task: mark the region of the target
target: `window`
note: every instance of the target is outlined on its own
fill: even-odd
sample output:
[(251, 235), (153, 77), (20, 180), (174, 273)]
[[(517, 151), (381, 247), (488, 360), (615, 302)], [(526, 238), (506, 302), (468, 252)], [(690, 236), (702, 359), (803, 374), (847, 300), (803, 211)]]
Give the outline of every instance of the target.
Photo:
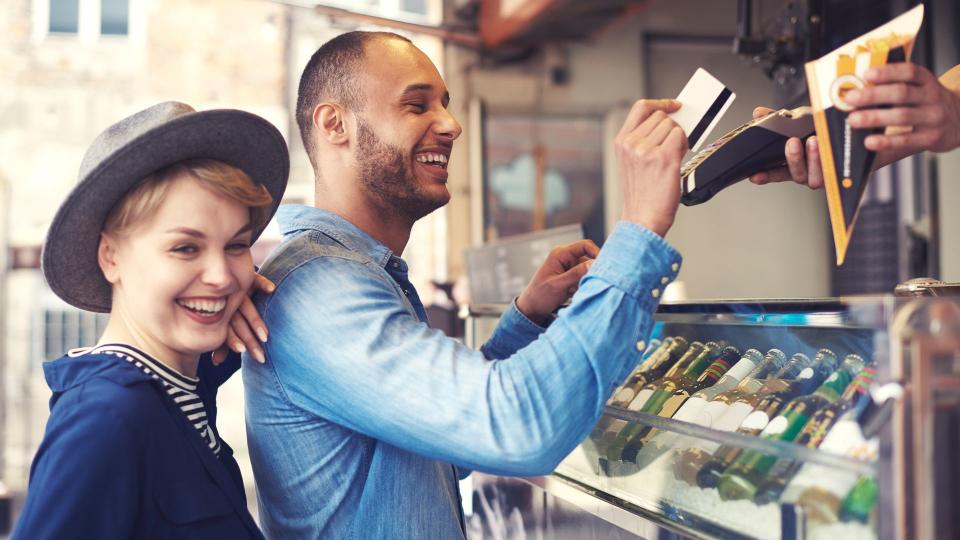
[(401, 11), (420, 15), (427, 15), (427, 0), (400, 0), (400, 7)]
[(484, 187), (484, 237), (485, 241), (576, 223), (582, 224), (585, 236), (600, 244), (604, 238), (602, 118), (592, 116), (553, 116), (500, 113), (485, 114), (483, 139), (485, 160)]
[(40, 41), (50, 34), (75, 37), (84, 42), (93, 42), (104, 36), (112, 36), (129, 37), (131, 32), (131, 14), (142, 13), (142, 0), (31, 0), (34, 23), (34, 38)]
[(54, 33), (78, 33), (79, 27), (79, 0), (50, 0), (49, 9), (49, 32)]
[(100, 31), (101, 35), (128, 35), (128, 27), (129, 9), (128, 0), (101, 0), (100, 25)]

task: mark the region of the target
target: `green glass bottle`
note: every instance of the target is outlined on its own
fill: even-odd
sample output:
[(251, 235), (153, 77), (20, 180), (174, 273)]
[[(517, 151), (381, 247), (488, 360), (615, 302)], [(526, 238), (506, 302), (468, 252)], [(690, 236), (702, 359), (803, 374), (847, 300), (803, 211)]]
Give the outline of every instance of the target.
[[(811, 365), (803, 369), (794, 380), (782, 379), (768, 381), (761, 390), (745, 404), (753, 409), (742, 421), (736, 431), (742, 435), (757, 436), (791, 399), (815, 390), (836, 368), (836, 355), (831, 351), (821, 348)], [(732, 445), (722, 445), (697, 473), (697, 484), (701, 487), (717, 487), (721, 476), (740, 454), (742, 448)], [(742, 401), (735, 405), (745, 405)]]
[[(852, 419), (858, 419), (871, 403), (872, 399), (868, 391), (875, 379), (876, 367), (868, 366), (861, 371), (836, 403), (816, 412), (804, 426), (794, 443), (811, 448), (817, 448), (840, 418), (852, 412)], [(754, 502), (760, 505), (777, 501), (792, 479), (803, 466), (803, 462), (787, 458), (780, 458), (770, 469), (765, 480), (757, 487)]]
[[(692, 365), (678, 380), (667, 382), (650, 397), (641, 409), (642, 412), (668, 418), (673, 417), (679, 408), (690, 398), (691, 394), (712, 386), (719, 381), (730, 368), (740, 357), (739, 350), (734, 347), (725, 347), (709, 366), (697, 375)], [(657, 430), (647, 426), (628, 441), (621, 454), (621, 461), (635, 462), (637, 454), (651, 434)]]
[(845, 498), (841, 506), (839, 516), (841, 521), (857, 521), (863, 523), (868, 523), (872, 511), (876, 504), (878, 489), (876, 478), (870, 475), (862, 475), (850, 492)]
[[(756, 388), (762, 387), (762, 380), (777, 371), (785, 360), (784, 354), (764, 356), (761, 352), (755, 349), (748, 349), (737, 363), (724, 374), (716, 384), (693, 393), (671, 417), (676, 420), (710, 427), (711, 417), (704, 413), (704, 409), (721, 394), (732, 390), (742, 385), (749, 385), (751, 380), (757, 381)], [(676, 448), (681, 435), (673, 432), (651, 429), (648, 435), (644, 436), (642, 447), (635, 460), (635, 464), (642, 468), (671, 448)]]
[[(795, 398), (785, 405), (780, 413), (768, 423), (758, 436), (769, 440), (794, 441), (811, 418), (818, 412), (839, 401), (850, 384), (864, 367), (864, 361), (859, 355), (851, 354), (846, 357), (839, 368), (835, 371), (811, 394)], [(735, 461), (728, 467), (719, 480), (718, 490), (722, 499), (726, 500), (753, 499), (758, 485), (765, 477), (777, 460), (776, 456), (753, 450), (746, 450), (741, 452)]]
[[(660, 354), (664, 354), (675, 338), (671, 337), (667, 337), (662, 340), (656, 339), (652, 339), (642, 355), (640, 360), (637, 365), (631, 373), (626, 379), (625, 383), (616, 389), (607, 400), (606, 405), (614, 405), (616, 401), (617, 395), (619, 390), (628, 385), (643, 373), (643, 372), (651, 367), (651, 363), (657, 361)], [(609, 419), (605, 417), (601, 417), (590, 436), (590, 440), (599, 438), (609, 425)]]
[(615, 393), (609, 404), (620, 407), (626, 407), (634, 398), (639, 390), (649, 382), (660, 378), (678, 362), (688, 347), (688, 343), (686, 339), (680, 336), (664, 339), (660, 348), (655, 351), (628, 379)]
[[(809, 358), (804, 355), (795, 355), (788, 360), (783, 352), (778, 349), (772, 349), (767, 352), (756, 376), (746, 378), (735, 388), (719, 394), (698, 412), (697, 423), (721, 431), (735, 431), (742, 421), (754, 409), (749, 403), (749, 399), (766, 387), (768, 383), (781, 379), (795, 377), (803, 371), (809, 363)], [(718, 443), (701, 439), (685, 438), (682, 442), (677, 444), (679, 453), (674, 463), (676, 477), (693, 486), (697, 485), (697, 473), (719, 447)]]
[[(663, 379), (650, 383), (641, 390), (633, 401), (628, 406), (629, 410), (639, 411), (648, 399), (659, 391), (666, 388), (671, 391), (697, 377), (706, 369), (721, 350), (721, 344), (714, 342), (709, 342), (705, 345), (695, 342), (690, 345), (684, 356)], [(620, 456), (626, 444), (636, 435), (646, 429), (646, 425), (635, 423), (622, 422), (622, 424), (612, 424), (601, 441), (610, 441), (606, 448), (605, 454), (608, 461), (621, 461)]]
[[(639, 410), (633, 406), (639, 401), (645, 401), (662, 380), (670, 378), (683, 371), (703, 353), (705, 348), (704, 344), (698, 341), (693, 341), (686, 349), (680, 357), (667, 368), (656, 368), (661, 375), (654, 378), (653, 374), (649, 376), (650, 381), (637, 391), (635, 386), (623, 394), (634, 396), (627, 404), (618, 399), (617, 406), (631, 410)], [(601, 454), (606, 453), (611, 444), (615, 441), (623, 430), (627, 428), (630, 423), (620, 419), (612, 419), (606, 427), (604, 431), (597, 441), (597, 447), (601, 450)]]

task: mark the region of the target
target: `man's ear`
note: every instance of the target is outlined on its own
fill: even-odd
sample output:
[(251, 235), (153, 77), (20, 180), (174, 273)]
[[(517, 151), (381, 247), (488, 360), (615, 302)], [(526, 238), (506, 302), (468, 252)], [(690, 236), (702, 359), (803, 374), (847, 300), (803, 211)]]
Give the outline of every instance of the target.
[(321, 138), (334, 145), (341, 145), (349, 142), (349, 135), (347, 127), (346, 112), (340, 105), (333, 103), (325, 102), (317, 105), (314, 110), (312, 119), (315, 129)]
[(116, 240), (105, 233), (101, 233), (98, 248), (98, 262), (101, 270), (106, 280), (112, 284), (116, 284), (119, 280), (119, 274), (117, 258), (117, 247)]

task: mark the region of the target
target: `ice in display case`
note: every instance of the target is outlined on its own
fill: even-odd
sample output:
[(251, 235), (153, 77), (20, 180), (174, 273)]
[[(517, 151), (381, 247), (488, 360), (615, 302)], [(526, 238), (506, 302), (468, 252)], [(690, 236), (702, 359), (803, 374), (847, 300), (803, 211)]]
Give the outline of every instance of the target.
[[(696, 538), (960, 538), (960, 519), (954, 510), (960, 479), (955, 450), (960, 442), (960, 302), (946, 298), (876, 296), (821, 300), (725, 301), (661, 305), (641, 364), (614, 393), (593, 432), (556, 469), (551, 477), (527, 480), (537, 489), (578, 504), (594, 519), (603, 517), (639, 537), (651, 537), (649, 525)], [(472, 308), (467, 327), (468, 341), (478, 346), (491, 332), (502, 309), (488, 306)]]

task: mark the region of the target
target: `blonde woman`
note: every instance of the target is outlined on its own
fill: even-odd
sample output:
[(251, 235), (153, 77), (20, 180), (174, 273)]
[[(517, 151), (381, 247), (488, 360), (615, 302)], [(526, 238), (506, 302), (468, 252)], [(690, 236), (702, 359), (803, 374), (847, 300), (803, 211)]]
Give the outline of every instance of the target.
[(258, 116), (235, 110), (196, 111), (184, 104), (169, 102), (148, 108), (110, 127), (96, 139), (83, 160), (79, 183), (59, 209), (44, 245), (43, 272), (52, 290), (72, 306), (111, 314), (104, 333), (93, 347), (73, 351), (43, 367), (52, 395), (46, 433), (32, 465), (27, 500), (14, 533), (15, 538), (262, 538), (247, 509), (240, 473), (229, 446), (219, 436), (216, 425), (216, 390), (239, 366), (236, 354), (217, 367), (206, 353), (224, 344), (230, 321), (256, 279), (249, 249), (275, 211), (285, 188), (289, 165), (286, 145), (277, 130)]

